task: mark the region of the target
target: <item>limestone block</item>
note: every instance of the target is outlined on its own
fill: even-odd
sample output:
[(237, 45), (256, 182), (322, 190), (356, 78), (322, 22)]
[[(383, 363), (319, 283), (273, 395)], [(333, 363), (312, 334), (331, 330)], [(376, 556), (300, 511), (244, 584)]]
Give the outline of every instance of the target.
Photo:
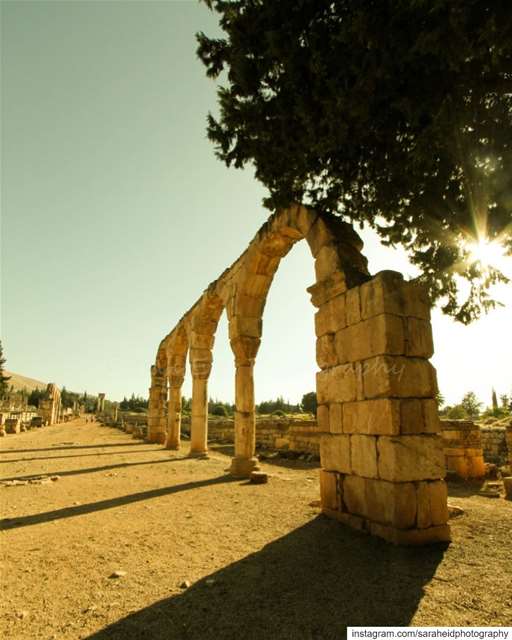
[(394, 356), (378, 356), (364, 361), (363, 373), (364, 393), (366, 398), (387, 397), (401, 397), (432, 398), (437, 394), (437, 386), (435, 370), (427, 360)]
[(507, 500), (512, 500), (512, 477), (504, 477), (503, 480), (505, 492), (505, 496)]
[(400, 406), (398, 400), (386, 399), (377, 399), (346, 403), (343, 406), (343, 433), (378, 435), (398, 435), (400, 431)]
[(357, 324), (361, 320), (360, 297), (360, 287), (353, 287), (346, 292), (346, 319), (347, 325)]
[(340, 295), (321, 306), (315, 316), (315, 325), (316, 335), (319, 337), (328, 333), (334, 333), (345, 326), (345, 299), (344, 295)]
[(350, 364), (345, 365), (340, 365), (321, 371), (317, 373), (317, 399), (319, 403), (337, 403), (354, 401), (356, 398), (356, 379), (354, 367)]
[(401, 434), (408, 434), (433, 433), (438, 433), (440, 429), (440, 424), (436, 401), (432, 399), (423, 400), (417, 399), (403, 399), (400, 404), (401, 416)]
[(236, 295), (235, 302), (235, 315), (258, 318), (262, 315), (265, 306), (266, 298), (262, 296), (253, 296), (241, 293)]
[(191, 324), (193, 332), (200, 334), (207, 334), (211, 335), (215, 333), (217, 325), (217, 322), (206, 316), (201, 315), (193, 316)]
[(253, 370), (253, 366), (239, 366), (236, 368), (235, 379), (235, 401), (237, 411), (246, 412), (250, 412), (254, 411), (255, 402), (254, 393)]
[(392, 271), (381, 271), (370, 280), (360, 286), (361, 306), (361, 313), (363, 320), (383, 313), (389, 313), (399, 315), (405, 315), (405, 305), (404, 282), (402, 274)]
[(377, 463), (377, 448), (376, 443), (377, 439), (375, 436), (363, 435), (352, 435), (350, 438), (351, 454), (351, 463), (352, 473), (367, 478), (377, 478), (378, 474)]
[(343, 405), (340, 403), (331, 403), (329, 406), (329, 432), (335, 434), (343, 432)]
[(415, 525), (417, 508), (416, 497), (416, 489), (413, 483), (394, 483), (381, 480), (376, 480), (368, 479), (366, 482), (366, 491), (367, 515), (369, 519), (403, 529), (411, 527)]
[(374, 356), (387, 354), (394, 355), (402, 355), (405, 351), (405, 345), (402, 318), (387, 314), (382, 314), (359, 323), (347, 327), (337, 332), (335, 338), (336, 352), (340, 362), (351, 362), (359, 360), (365, 360)]
[(306, 236), (306, 240), (310, 248), (312, 255), (316, 258), (320, 251), (323, 247), (330, 244), (334, 241), (334, 237), (324, 219), (323, 216), (319, 216), (311, 226)]
[(405, 283), (405, 288), (406, 294), (405, 298), (406, 310), (406, 315), (424, 320), (430, 321), (430, 314), (431, 304), (426, 287), (417, 281), (410, 281)]
[(397, 436), (393, 437), (383, 436), (379, 437), (377, 442), (378, 456), (378, 467), (379, 477), (386, 480), (401, 482), (444, 478), (445, 472), (445, 462), (441, 438), (435, 435), (423, 435), (419, 436)]
[(298, 205), (295, 210), (294, 220), (296, 228), (299, 230), (304, 238), (306, 237), (317, 218), (318, 214), (314, 210), (310, 210), (301, 205)]
[(441, 425), (438, 410), (438, 406), (436, 400), (432, 399), (422, 400), (423, 415), (425, 430), (426, 433), (440, 433)]
[(253, 273), (246, 273), (244, 280), (240, 275), (240, 279), (238, 283), (238, 290), (245, 294), (257, 297), (262, 297), (266, 296), (271, 284), (274, 275), (268, 275)]
[(259, 242), (258, 247), (261, 253), (268, 256), (281, 258), (287, 254), (295, 242), (298, 238), (292, 238), (288, 235), (283, 234), (280, 229), (279, 232), (269, 232), (264, 235)]
[(485, 476), (486, 472), (485, 462), (483, 455), (476, 455), (469, 458), (469, 469), (470, 477), (475, 478), (480, 478)]
[(267, 253), (262, 251), (262, 246), (260, 243), (252, 244), (252, 242), (243, 258), (243, 268), (240, 272), (240, 276), (243, 280), (247, 279), (248, 274), (254, 274), (272, 277), (276, 271), (281, 260), (281, 256), (277, 255), (270, 255)]
[(262, 332), (262, 320), (258, 317), (234, 316), (229, 322), (229, 336), (230, 340), (234, 339), (240, 336), (255, 337), (260, 337)]
[(330, 276), (341, 269), (341, 264), (335, 244), (327, 244), (320, 249), (315, 260), (315, 271), (317, 282), (319, 282)]
[(406, 318), (406, 355), (411, 356), (429, 358), (433, 355), (434, 351), (431, 323), (427, 320), (412, 317)]
[(334, 343), (334, 334), (330, 333), (331, 334), (326, 334), (317, 338), (316, 347), (316, 357), (318, 366), (322, 369), (329, 368), (338, 364), (338, 360)]
[(342, 484), (341, 479), (337, 473), (326, 471), (323, 469), (320, 470), (320, 488), (321, 504), (322, 508), (330, 509), (335, 511), (341, 509), (342, 501), (342, 491), (341, 493)]
[(350, 473), (351, 469), (350, 464), (350, 441), (349, 436), (343, 435), (336, 435), (330, 434), (328, 435), (321, 435), (320, 440), (320, 455), (322, 468), (328, 471), (337, 471), (341, 473)]
[(329, 406), (325, 404), (321, 404), (317, 406), (317, 421), (318, 429), (322, 432), (329, 432)]
[(450, 529), (448, 525), (430, 527), (425, 529), (400, 529), (378, 523), (370, 522), (370, 534), (380, 537), (394, 544), (416, 546), (451, 541)]
[(422, 403), (421, 399), (405, 399), (400, 402), (400, 415), (401, 433), (406, 434), (419, 434), (424, 432), (425, 428)]
[(344, 478), (343, 487), (343, 501), (346, 508), (349, 513), (362, 516), (366, 516), (368, 511), (366, 493), (366, 480), (360, 476), (350, 475)]
[(247, 336), (240, 336), (230, 340), (230, 344), (235, 357), (236, 362), (241, 364), (253, 361), (256, 357), (261, 341), (261, 339)]
[(307, 288), (307, 290), (311, 296), (311, 301), (314, 306), (318, 308), (330, 300), (344, 293), (347, 289), (346, 279), (345, 274), (341, 272), (335, 272), (321, 281)]

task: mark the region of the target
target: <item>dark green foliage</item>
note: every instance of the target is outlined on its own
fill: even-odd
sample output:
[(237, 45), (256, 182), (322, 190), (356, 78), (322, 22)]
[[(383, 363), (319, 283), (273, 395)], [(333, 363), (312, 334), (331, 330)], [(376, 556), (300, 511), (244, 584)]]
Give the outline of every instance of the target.
[(147, 410), (148, 406), (148, 401), (145, 399), (132, 393), (132, 394), (129, 400), (125, 396), (119, 405), (119, 409), (126, 411), (130, 411), (140, 413), (142, 413)]
[(302, 409), (304, 412), (309, 413), (316, 415), (317, 405), (317, 399), (316, 392), (310, 392), (303, 395), (301, 403)]
[(281, 395), (276, 400), (264, 401), (256, 405), (256, 409), (257, 413), (262, 414), (275, 414), (276, 411), (281, 411), (286, 414), (293, 413), (300, 413), (301, 409), (300, 405), (295, 405), (285, 401)]
[(3, 348), (0, 340), (0, 400), (6, 397), (9, 391), (9, 387), (8, 382), (11, 379), (10, 376), (4, 376), (4, 367), (6, 360), (3, 355)]
[[(512, 253), (512, 12), (506, 0), (336, 0), (203, 0), (218, 16), (226, 37), (217, 40), (198, 33), (198, 53), (210, 77), (228, 81), (219, 91), (220, 118), (208, 117), (208, 135), (215, 145), (217, 155), (229, 166), (255, 165), (256, 176), (270, 191), (264, 204), (273, 209), (296, 201), (339, 214), (351, 222), (369, 223), (388, 245), (404, 245), (435, 300), (441, 300), (443, 311), (466, 323), (494, 305), (487, 292), (490, 283), (506, 279), (499, 272), (469, 258), (467, 243), (483, 238), (498, 239)], [(466, 298), (461, 298), (458, 275), (472, 283)]]
[(483, 403), (479, 402), (474, 392), (467, 392), (464, 396), (461, 403), (462, 408), (465, 410), (467, 416), (472, 419), (475, 419), (479, 417), (482, 404)]
[(278, 410), (272, 412), (272, 416), (277, 417), (285, 417), (286, 415), (286, 413), (282, 410), (278, 409)]
[(48, 394), (46, 389), (35, 388), (37, 389), (32, 390), (28, 397), (28, 403), (30, 406), (39, 407), (40, 405), (40, 401), (48, 399)]
[(215, 400), (209, 399), (208, 406), (208, 413), (212, 415), (226, 417), (233, 415), (235, 409), (234, 405), (220, 401), (216, 399)]

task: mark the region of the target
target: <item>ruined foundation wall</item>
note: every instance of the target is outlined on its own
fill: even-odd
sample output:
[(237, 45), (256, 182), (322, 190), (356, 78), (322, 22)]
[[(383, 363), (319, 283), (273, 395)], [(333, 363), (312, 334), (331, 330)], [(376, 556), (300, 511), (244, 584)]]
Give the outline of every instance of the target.
[(484, 453), (482, 444), (481, 431), (478, 425), (471, 421), (467, 420), (445, 420), (441, 420), (444, 452), (447, 472), (454, 474), (459, 477), (466, 479), (483, 477), (485, 474)]
[[(320, 455), (320, 438), (321, 434), (318, 429), (316, 420), (312, 418), (308, 420), (296, 420), (292, 417), (276, 418), (264, 416), (256, 418), (256, 446), (273, 450), (278, 449), (286, 449), (297, 452), (308, 453), (318, 456)], [(210, 417), (208, 423), (208, 436), (210, 441), (220, 440), (228, 442), (234, 442), (235, 436), (234, 418), (214, 418)], [(182, 420), (183, 431), (190, 432), (190, 420), (185, 416)]]
[(480, 426), (480, 430), (484, 461), (495, 464), (502, 466), (509, 464), (510, 455), (509, 448), (507, 441), (507, 427)]

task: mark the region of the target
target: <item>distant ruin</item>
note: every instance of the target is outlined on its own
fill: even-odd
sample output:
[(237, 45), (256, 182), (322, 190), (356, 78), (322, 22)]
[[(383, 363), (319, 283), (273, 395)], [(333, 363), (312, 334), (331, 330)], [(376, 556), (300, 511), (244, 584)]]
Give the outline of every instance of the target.
[(41, 399), (39, 408), (39, 412), (46, 425), (52, 425), (61, 421), (61, 414), (62, 410), (60, 389), (53, 383), (48, 383), (46, 391), (47, 396), (45, 399)]
[(148, 439), (175, 450), (180, 447), (181, 392), (188, 355), (192, 376), (191, 455), (201, 456), (207, 452), (207, 386), (212, 364), (212, 350), (218, 321), (225, 308), (229, 324), (229, 338), (235, 361), (235, 453), (230, 470), (235, 477), (249, 477), (259, 464), (255, 454), (255, 410), (253, 368), (261, 340), (263, 312), (268, 291), (281, 260), (298, 240), (306, 239), (315, 262), (316, 283), (307, 288), (316, 311), (315, 320), (317, 364), (318, 429), (320, 434), (322, 512), (348, 525), (397, 543), (418, 544), (449, 540), (445, 465), (435, 396), (437, 388), (435, 371), (428, 360), (433, 354), (429, 302), (425, 291), (417, 283), (404, 281), (401, 274), (389, 271), (370, 276), (362, 251), (363, 243), (352, 227), (336, 217), (296, 205), (270, 216), (240, 258), (211, 285), (160, 344), (151, 371), (148, 420)]

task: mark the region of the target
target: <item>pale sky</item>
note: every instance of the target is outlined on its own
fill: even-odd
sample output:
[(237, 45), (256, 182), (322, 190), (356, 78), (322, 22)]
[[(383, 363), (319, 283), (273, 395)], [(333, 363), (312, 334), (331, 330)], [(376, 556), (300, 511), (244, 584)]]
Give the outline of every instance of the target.
[[(82, 1), (54, 2), (2, 1), (2, 136), (1, 193), (2, 223), (1, 333), (8, 370), (80, 391), (104, 392), (114, 401), (132, 393), (147, 395), (149, 368), (161, 339), (207, 287), (245, 248), (269, 212), (260, 205), (265, 192), (249, 171), (228, 170), (214, 155), (212, 144), (206, 139), (206, 114), (216, 109), (215, 84), (207, 78), (196, 54), (195, 32), (219, 33), (214, 15), (194, 0), (164, 2)], [(313, 312), (305, 288), (314, 282), (313, 261), (303, 241), (283, 260), (266, 304), (263, 339), (255, 370), (257, 402), (282, 395), (294, 403), (314, 387), (315, 371)], [(435, 358), (441, 390), (451, 404), (471, 389), (488, 405), (493, 385), (498, 393), (512, 392), (511, 286), (499, 291), (507, 306), (467, 328), (434, 311)], [(232, 402), (234, 394), (234, 367), (223, 317), (217, 335), (209, 395)], [(374, 233), (363, 233), (372, 273), (385, 268), (415, 275), (403, 252), (382, 247)], [(190, 396), (189, 379), (183, 392)]]

